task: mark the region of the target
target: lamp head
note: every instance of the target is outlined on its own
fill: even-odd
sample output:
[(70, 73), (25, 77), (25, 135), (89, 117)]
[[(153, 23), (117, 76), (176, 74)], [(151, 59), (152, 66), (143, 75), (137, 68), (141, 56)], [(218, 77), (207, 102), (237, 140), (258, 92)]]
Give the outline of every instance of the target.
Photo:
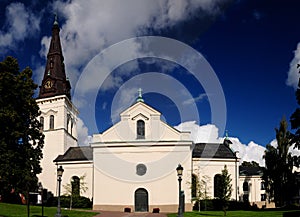
[(62, 166), (61, 165), (58, 169), (57, 167), (57, 175), (58, 177), (62, 177), (64, 170)]
[(180, 163), (177, 168), (176, 167), (178, 177), (181, 177), (183, 173), (183, 168)]

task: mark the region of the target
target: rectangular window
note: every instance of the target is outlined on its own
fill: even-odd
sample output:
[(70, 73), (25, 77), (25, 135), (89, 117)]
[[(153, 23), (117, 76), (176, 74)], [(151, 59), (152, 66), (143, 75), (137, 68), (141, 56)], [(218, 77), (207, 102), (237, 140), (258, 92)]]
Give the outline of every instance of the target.
[(265, 182), (261, 182), (261, 190), (265, 190)]
[(54, 129), (54, 117), (55, 116), (51, 115), (50, 116), (49, 129), (52, 130)]
[(44, 117), (40, 117), (40, 130), (44, 130)]
[(261, 201), (266, 201), (266, 194), (261, 194)]

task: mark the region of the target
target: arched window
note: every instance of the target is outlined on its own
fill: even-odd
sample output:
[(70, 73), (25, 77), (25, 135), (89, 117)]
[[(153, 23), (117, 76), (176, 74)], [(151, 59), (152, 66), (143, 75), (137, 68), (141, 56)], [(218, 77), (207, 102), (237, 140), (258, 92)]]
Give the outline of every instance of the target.
[(40, 130), (43, 130), (44, 128), (44, 117), (40, 117)]
[(73, 124), (73, 120), (71, 120), (71, 124), (70, 133), (72, 136)]
[(72, 195), (73, 196), (80, 196), (80, 178), (77, 176), (73, 176), (71, 181)]
[(138, 120), (137, 123), (137, 139), (144, 139), (145, 137), (145, 122), (142, 120)]
[(192, 190), (191, 188), (192, 192), (192, 198), (196, 198), (197, 197), (198, 187), (198, 177), (194, 174), (192, 174)]
[(214, 177), (214, 197), (219, 198), (221, 197), (222, 193), (222, 175), (220, 174), (216, 174)]
[(243, 191), (249, 191), (249, 186), (247, 181), (244, 181), (243, 186)]
[(49, 129), (54, 129), (54, 115), (50, 115)]

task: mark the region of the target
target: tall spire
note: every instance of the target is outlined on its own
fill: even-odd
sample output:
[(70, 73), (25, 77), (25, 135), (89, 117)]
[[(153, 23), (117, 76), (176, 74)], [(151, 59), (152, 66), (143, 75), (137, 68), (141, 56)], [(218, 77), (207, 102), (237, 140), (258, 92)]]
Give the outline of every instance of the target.
[(57, 15), (55, 15), (55, 20), (52, 27), (52, 36), (49, 48), (49, 51), (47, 55), (47, 61), (45, 69), (44, 76), (42, 81), (42, 85), (40, 87), (39, 98), (43, 98), (55, 96), (60, 95), (66, 95), (71, 100), (70, 90), (71, 88), (70, 83), (66, 76), (65, 70), (64, 59), (62, 52), (62, 50), (59, 33), (60, 31), (59, 25), (57, 19)]

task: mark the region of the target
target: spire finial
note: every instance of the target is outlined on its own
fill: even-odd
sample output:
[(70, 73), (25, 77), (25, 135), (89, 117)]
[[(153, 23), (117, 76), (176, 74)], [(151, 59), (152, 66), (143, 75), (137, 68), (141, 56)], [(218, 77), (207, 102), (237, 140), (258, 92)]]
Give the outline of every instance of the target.
[(57, 13), (54, 13), (55, 21), (54, 19), (54, 24), (52, 25), (59, 25), (58, 22)]
[(140, 87), (138, 90), (138, 97), (136, 101), (139, 102), (144, 102), (143, 98), (142, 97), (142, 90)]
[(228, 130), (226, 130), (225, 137), (226, 140), (228, 140)]

